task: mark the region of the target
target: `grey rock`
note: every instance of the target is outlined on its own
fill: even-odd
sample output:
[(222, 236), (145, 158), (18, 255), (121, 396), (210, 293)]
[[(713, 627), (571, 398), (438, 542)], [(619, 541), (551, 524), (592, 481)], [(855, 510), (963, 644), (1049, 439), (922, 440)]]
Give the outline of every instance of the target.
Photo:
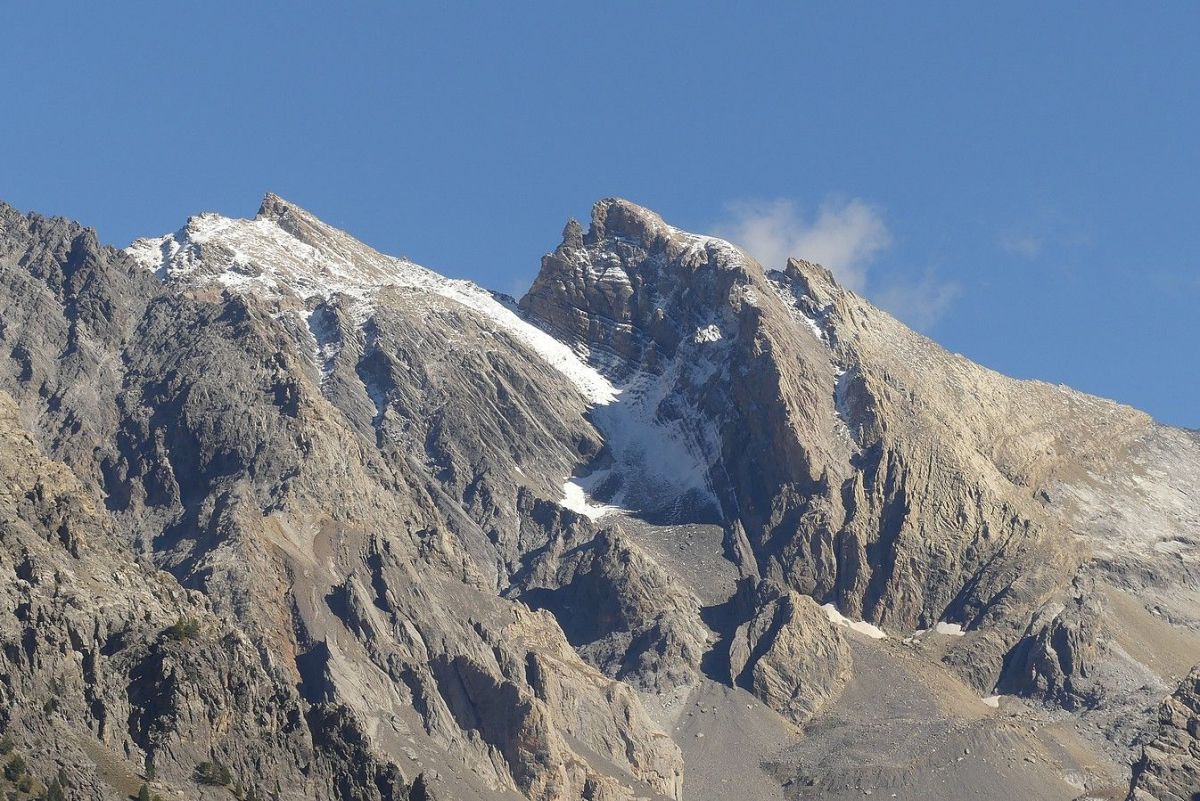
[(1094, 689), (1089, 681), (1093, 664), (1097, 662), (1103, 607), (1093, 596), (1081, 592), (1066, 603), (1042, 609), (1034, 618), (1025, 636), (1011, 653), (999, 686), (1006, 691), (1042, 698), (1070, 709), (1095, 705)]
[[(1013, 739), (978, 717), (978, 697), (999, 688), (1073, 717), (1099, 762), (1125, 770), (1148, 696), (1164, 692), (1174, 664), (1200, 661), (1191, 633), (1199, 626), (1200, 436), (1155, 424), (1143, 413), (1063, 388), (1008, 379), (946, 352), (840, 286), (824, 268), (797, 260), (768, 271), (732, 244), (680, 231), (626, 200), (598, 202), (587, 231), (572, 220), (521, 304), (379, 253), (272, 194), (252, 221), (199, 214), (174, 233), (114, 251), (81, 226), (0, 207), (0, 429), (8, 494), (0, 496), (0, 720), (42, 777), (64, 766), (82, 798), (135, 793), (149, 758), (161, 791), (181, 797), (219, 797), (193, 780), (197, 762), (216, 760), (286, 798), (682, 799), (688, 759), (726, 759), (730, 738), (670, 732), (684, 697), (723, 699), (696, 715), (735, 722), (772, 748), (844, 703), (858, 664), (901, 666), (970, 706), (971, 736), (998, 753)], [(1178, 795), (1187, 783), (1177, 725), (1144, 758), (1136, 780)], [(878, 644), (831, 626), (819, 602), (894, 635)], [(775, 771), (833, 790), (840, 779), (792, 767)], [(964, 637), (910, 638), (941, 621), (959, 624)], [(1151, 609), (1157, 615), (1150, 655), (1135, 649)], [(932, 704), (895, 701), (902, 714), (940, 714)]]
[(798, 725), (807, 723), (841, 692), (851, 675), (853, 662), (851, 653), (841, 633), (830, 623), (827, 616), (810, 597), (781, 588), (769, 581), (763, 581), (755, 588), (753, 601), (754, 617), (737, 628), (731, 645), (730, 664), (732, 681), (749, 689), (766, 704)]
[(1164, 701), (1159, 711), (1157, 730), (1152, 740), (1144, 746), (1141, 757), (1133, 769), (1133, 781), (1129, 798), (1133, 801), (1192, 801), (1200, 792), (1200, 667), (1188, 675), (1173, 694)]

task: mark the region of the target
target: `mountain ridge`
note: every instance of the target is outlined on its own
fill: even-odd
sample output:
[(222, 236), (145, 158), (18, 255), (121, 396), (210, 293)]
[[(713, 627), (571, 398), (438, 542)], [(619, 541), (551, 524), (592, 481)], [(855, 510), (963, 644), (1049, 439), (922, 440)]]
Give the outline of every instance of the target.
[[(121, 675), (128, 646), (96, 645), (95, 667), (60, 679), (94, 701), (37, 724), (11, 709), (0, 722), (27, 744), (42, 775), (54, 774), (51, 744), (89, 732), (133, 775), (152, 763), (165, 791), (215, 796), (190, 781), (196, 763), (217, 758), (240, 775), (273, 776), (286, 798), (404, 798), (413, 786), (448, 798), (714, 798), (731, 777), (764, 798), (844, 797), (889, 785), (937, 798), (937, 770), (889, 741), (887, 721), (909, 720), (926, 749), (971, 748), (978, 754), (955, 781), (1000, 783), (1008, 752), (1030, 755), (1029, 798), (1075, 798), (1066, 775), (1092, 793), (1117, 793), (1154, 725), (1154, 709), (1200, 659), (1196, 598), (1200, 441), (1125, 407), (1041, 382), (1017, 382), (950, 354), (837, 284), (825, 269), (797, 260), (768, 271), (731, 243), (674, 229), (654, 213), (616, 197), (597, 202), (588, 231), (571, 221), (517, 309), (478, 287), (381, 254), (270, 193), (253, 221), (198, 214), (177, 232), (114, 251), (74, 224), (1, 210), (0, 389), (14, 398), (19, 425), (74, 476), (117, 538), (97, 564), (147, 563), (207, 607), (203, 619), (241, 633), (316, 740), (370, 768), (354, 775), (323, 767), (303, 782), (282, 766), (302, 751), (245, 751), (242, 721), (198, 751), (170, 739), (190, 724), (157, 709), (158, 735), (112, 740), (109, 722), (146, 697), (96, 693), (102, 675)], [(874, 747), (852, 774), (821, 746), (849, 733)], [(763, 751), (744, 755), (718, 730), (696, 728), (704, 717), (747, 733)], [(5, 642), (53, 637), (6, 611)], [(81, 558), (68, 544), (37, 557), (60, 571)], [(80, 769), (71, 775), (96, 798), (109, 797), (105, 779)], [(133, 626), (121, 639), (171, 643), (165, 619), (158, 633)], [(859, 731), (865, 698), (881, 704), (883, 724)], [(1160, 791), (1187, 771), (1141, 768)], [(220, 668), (198, 649), (199, 669), (251, 676), (252, 664)], [(882, 670), (914, 677), (903, 692), (876, 684)], [(1029, 720), (1030, 732), (1009, 734), (1007, 719)], [(890, 636), (866, 638), (864, 619)], [(12, 549), (14, 577), (29, 572)], [(28, 689), (3, 700), (30, 703)]]

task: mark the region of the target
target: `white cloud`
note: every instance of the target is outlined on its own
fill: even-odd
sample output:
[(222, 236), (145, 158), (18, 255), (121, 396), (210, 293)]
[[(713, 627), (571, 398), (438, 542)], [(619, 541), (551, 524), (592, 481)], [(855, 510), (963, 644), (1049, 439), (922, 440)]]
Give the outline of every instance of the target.
[(896, 284), (871, 293), (875, 303), (917, 330), (927, 330), (932, 327), (956, 299), (961, 291), (960, 285), (954, 282), (945, 282), (938, 279), (930, 271), (919, 282), (912, 284)]
[(1033, 235), (1006, 235), (1000, 239), (1000, 247), (1007, 252), (1031, 260), (1037, 258), (1042, 251), (1044, 244), (1044, 237)]
[(793, 256), (818, 263), (830, 269), (842, 285), (859, 292), (866, 286), (866, 267), (874, 256), (891, 245), (891, 236), (879, 212), (861, 199), (853, 199), (841, 204), (826, 201), (813, 219), (806, 218), (790, 200), (729, 203), (730, 219), (717, 227), (715, 233), (740, 245), (768, 269), (782, 269), (788, 257)]
[(915, 328), (927, 329), (933, 325), (960, 294), (961, 287), (956, 283), (940, 281), (929, 271), (916, 283), (880, 282), (871, 278), (868, 267), (874, 258), (892, 244), (892, 238), (880, 211), (865, 201), (855, 198), (844, 202), (825, 201), (813, 217), (805, 216), (793, 202), (784, 199), (750, 202), (744, 201), (728, 204), (729, 218), (714, 228), (714, 234), (737, 243), (768, 269), (782, 269), (790, 256), (821, 264), (831, 270), (840, 284), (853, 291), (869, 295), (880, 305)]
[(1011, 226), (1000, 232), (997, 241), (999, 248), (1009, 254), (1032, 262), (1048, 256), (1052, 260), (1060, 260), (1067, 255), (1094, 246), (1094, 237), (1089, 227), (1055, 207), (1043, 207), (1033, 213), (1023, 222)]

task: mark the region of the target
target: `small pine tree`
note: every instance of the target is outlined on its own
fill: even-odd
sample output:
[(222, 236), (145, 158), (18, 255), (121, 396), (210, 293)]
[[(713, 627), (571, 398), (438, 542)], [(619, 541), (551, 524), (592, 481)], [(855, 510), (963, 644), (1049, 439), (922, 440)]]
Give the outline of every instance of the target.
[(165, 631), (166, 636), (170, 639), (177, 641), (189, 640), (194, 638), (199, 634), (200, 625), (197, 620), (179, 617), (175, 623), (168, 627)]
[(211, 762), (201, 762), (196, 769), (196, 780), (203, 784), (218, 786), (229, 786), (233, 780), (229, 768), (216, 759)]
[(46, 801), (66, 801), (65, 793), (61, 777), (56, 776), (47, 787), (44, 797)]
[(0, 740), (0, 755), (7, 755), (12, 752), (15, 747), (15, 742), (11, 736), (12, 735), (5, 734)]
[(4, 776), (9, 780), (15, 782), (19, 780), (24, 774), (27, 768), (24, 759), (19, 755), (15, 755), (4, 768)]
[(205, 761), (198, 764), (196, 770), (196, 777), (197, 781), (203, 784), (214, 785), (219, 783), (219, 777), (217, 767), (211, 762)]
[(137, 795), (137, 801), (151, 801), (150, 789), (146, 783), (142, 783)]

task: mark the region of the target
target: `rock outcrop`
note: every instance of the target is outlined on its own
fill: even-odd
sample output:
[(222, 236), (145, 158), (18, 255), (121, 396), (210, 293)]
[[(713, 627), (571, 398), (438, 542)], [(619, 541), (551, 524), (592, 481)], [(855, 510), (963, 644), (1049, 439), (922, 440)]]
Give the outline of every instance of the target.
[(798, 725), (806, 723), (843, 689), (851, 674), (852, 660), (850, 651), (842, 635), (830, 622), (825, 612), (809, 597), (785, 590), (769, 581), (762, 581), (754, 591), (753, 617), (736, 629), (730, 649), (731, 680), (751, 691), (766, 704)]
[(1089, 680), (1092, 666), (1098, 659), (1098, 645), (1103, 611), (1099, 602), (1093, 597), (1082, 592), (1064, 604), (1059, 604), (1039, 610), (1023, 639), (1010, 654), (1000, 685), (1003, 690), (1041, 698), (1069, 709), (1085, 707), (1095, 702)]
[(1159, 711), (1157, 730), (1150, 742), (1144, 746), (1140, 760), (1135, 764), (1130, 801), (1193, 801), (1200, 793), (1200, 667), (1186, 677), (1174, 694), (1165, 700)]

